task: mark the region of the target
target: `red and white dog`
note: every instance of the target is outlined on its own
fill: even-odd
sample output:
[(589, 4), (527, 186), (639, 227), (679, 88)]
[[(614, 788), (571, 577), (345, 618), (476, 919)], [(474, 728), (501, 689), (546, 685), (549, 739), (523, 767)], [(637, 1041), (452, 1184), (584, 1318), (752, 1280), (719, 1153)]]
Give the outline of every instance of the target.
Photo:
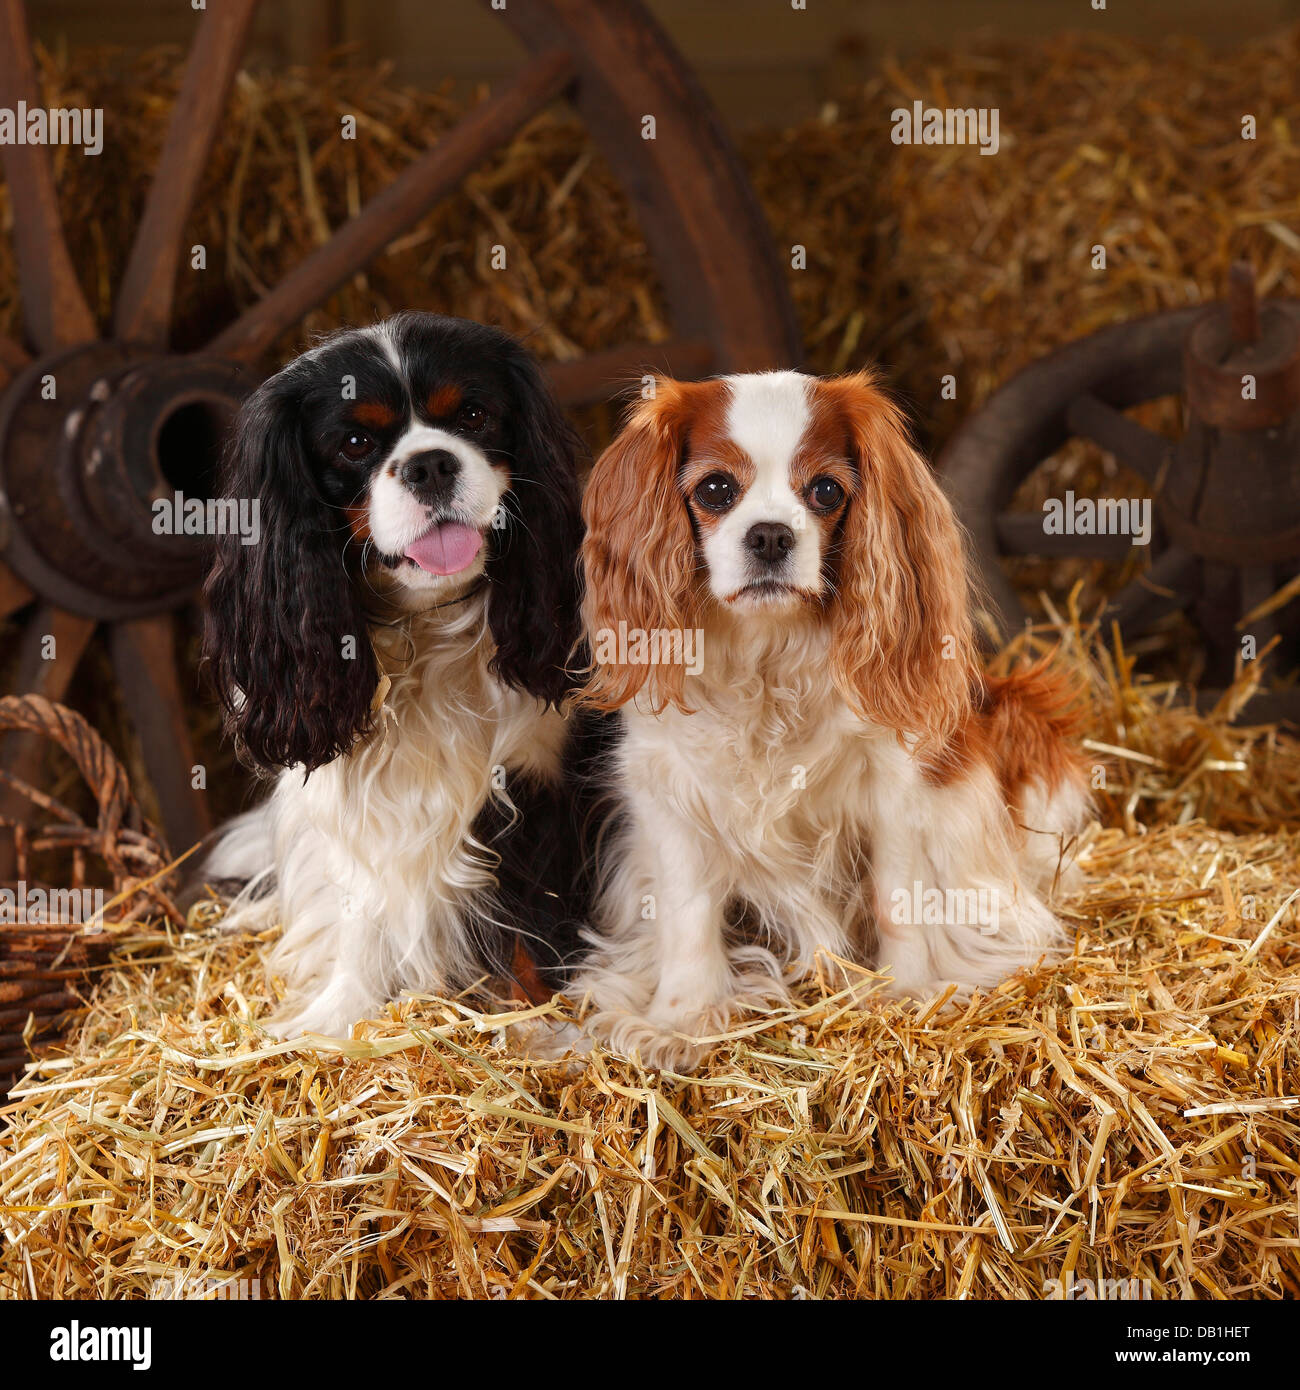
[(785, 370), (692, 383), (662, 380), (596, 465), (585, 496), (585, 624), (595, 663), (584, 695), (595, 707), (620, 710), (623, 733), (610, 770), (623, 813), (604, 867), (596, 947), (578, 982), (592, 993), (594, 1031), (653, 1065), (687, 1064), (741, 1003), (778, 994), (823, 951), (875, 962), (900, 994), (924, 998), (951, 981), (963, 989), (993, 984), (1058, 944), (1063, 934), (1046, 900), (1089, 804), (1081, 764), (1069, 748), (1069, 689), (1041, 668), (997, 679), (983, 674), (972, 634), (970, 574), (960, 529), (928, 466), (910, 444), (903, 418), (869, 372), (828, 380)]

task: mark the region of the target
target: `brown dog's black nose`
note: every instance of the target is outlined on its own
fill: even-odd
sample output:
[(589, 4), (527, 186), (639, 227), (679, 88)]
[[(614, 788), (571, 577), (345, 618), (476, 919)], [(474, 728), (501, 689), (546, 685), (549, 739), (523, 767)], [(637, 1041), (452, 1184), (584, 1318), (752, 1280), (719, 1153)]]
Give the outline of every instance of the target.
[(745, 546), (761, 560), (767, 563), (775, 563), (785, 558), (795, 545), (795, 535), (790, 527), (781, 523), (757, 523), (750, 528), (745, 537)]
[(454, 482), (460, 470), (460, 462), (454, 454), (446, 450), (432, 450), (413, 455), (402, 463), (399, 470), (400, 481), (422, 501), (435, 502), (444, 496)]

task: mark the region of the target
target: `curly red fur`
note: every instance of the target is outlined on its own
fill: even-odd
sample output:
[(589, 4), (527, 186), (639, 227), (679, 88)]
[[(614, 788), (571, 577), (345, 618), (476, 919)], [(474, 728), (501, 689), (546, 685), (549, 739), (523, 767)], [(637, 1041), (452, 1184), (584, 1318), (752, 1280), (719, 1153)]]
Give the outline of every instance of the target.
[[(583, 613), (588, 639), (625, 621), (629, 628), (682, 630), (696, 625), (695, 544), (687, 510), (678, 490), (677, 473), (687, 429), (702, 400), (717, 390), (717, 383), (685, 383), (661, 379), (653, 398), (640, 402), (630, 414), (623, 429), (594, 465), (582, 507), (587, 532), (582, 549), (585, 590)], [(645, 693), (654, 711), (671, 704), (684, 708), (682, 667), (606, 664), (594, 667), (580, 699), (597, 709), (614, 710)]]
[(1053, 788), (1068, 782), (1082, 789), (1085, 781), (1084, 761), (1074, 748), (1084, 717), (1079, 684), (1048, 655), (1032, 665), (1020, 667), (1003, 676), (984, 675), (977, 705), (948, 742), (942, 753), (928, 762), (926, 776), (934, 785), (946, 785), (963, 775), (976, 761), (994, 767), (1007, 802), (1016, 805), (1025, 786), (1036, 781)]
[(839, 545), (838, 592), (833, 603), (831, 660), (837, 688), (854, 710), (877, 725), (916, 735), (921, 750), (940, 749), (969, 715), (978, 684), (963, 533), (927, 463), (912, 446), (901, 410), (880, 388), (873, 372), (864, 371), (819, 382), (816, 392), (818, 414), (828, 414), (847, 432), (849, 452), (859, 473), (860, 492), (849, 508)]

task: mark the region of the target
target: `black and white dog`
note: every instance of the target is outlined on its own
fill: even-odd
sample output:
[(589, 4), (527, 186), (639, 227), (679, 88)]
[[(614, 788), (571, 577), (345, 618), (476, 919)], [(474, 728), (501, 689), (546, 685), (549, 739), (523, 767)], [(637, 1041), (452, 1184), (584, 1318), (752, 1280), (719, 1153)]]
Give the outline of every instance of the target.
[(445, 990), (534, 961), (547, 983), (557, 981), (583, 913), (574, 889), (581, 876), (573, 802), (565, 777), (567, 725), (559, 710), (578, 629), (579, 444), (533, 359), (509, 335), (473, 322), (405, 313), (373, 327), (335, 334), (272, 377), (245, 404), (227, 462), (225, 495), (259, 500), (261, 535), (257, 545), (223, 537), (209, 581), (206, 649), (236, 743), (246, 760), (278, 775), (268, 801), (227, 825), (204, 867), (206, 879), (247, 879), (229, 920), (247, 928), (284, 924), (270, 964), (289, 992), (271, 1027), (281, 1035), (344, 1033), (402, 990)]

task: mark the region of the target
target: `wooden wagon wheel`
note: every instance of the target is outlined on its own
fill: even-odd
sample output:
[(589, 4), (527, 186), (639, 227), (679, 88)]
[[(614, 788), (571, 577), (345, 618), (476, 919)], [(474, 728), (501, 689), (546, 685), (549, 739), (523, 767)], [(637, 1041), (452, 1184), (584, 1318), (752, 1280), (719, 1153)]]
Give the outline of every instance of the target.
[[(1295, 601), (1246, 620), (1300, 572), (1300, 301), (1256, 301), (1253, 271), (1241, 263), (1232, 268), (1227, 302), (1157, 315), (1100, 331), (1038, 361), (1016, 375), (955, 435), (939, 461), (947, 488), (972, 537), (996, 617), (1005, 633), (1025, 619), (1025, 608), (1000, 562), (1010, 556), (1081, 557), (1122, 565), (1134, 558), (1131, 534), (1046, 533), (1043, 513), (1006, 510), (1027, 475), (1072, 437), (1091, 439), (1141, 477), (1151, 494), (1155, 522), (1150, 566), (1111, 597), (1106, 613), (1130, 640), (1172, 611), (1181, 610), (1194, 622), (1204, 647), (1205, 674), (1199, 700), (1211, 703), (1230, 680), (1246, 634), (1260, 651), (1276, 633), (1282, 640), (1278, 669), (1289, 670), (1300, 660), (1300, 618)], [(1178, 394), (1184, 396), (1186, 428), (1178, 441), (1144, 428), (1123, 412), (1143, 402)], [(1300, 718), (1300, 693), (1281, 690), (1257, 694), (1248, 707), (1251, 718)]]
[[(0, 619), (34, 603), (18, 657), (16, 689), (62, 699), (97, 625), (107, 624), (112, 661), (173, 848), (191, 844), (209, 826), (203, 795), (191, 788), (192, 763), (175, 648), (174, 611), (191, 598), (207, 563), (203, 538), (154, 535), (150, 503), (178, 488), (188, 497), (206, 495), (223, 433), (271, 344), (397, 238), (551, 101), (567, 96), (630, 196), (660, 273), (675, 334), (666, 344), (632, 344), (551, 369), (557, 391), (570, 405), (595, 399), (636, 370), (652, 365), (682, 376), (791, 364), (801, 355), (793, 313), (761, 213), (722, 126), (687, 67), (637, 0), (514, 0), (500, 13), (529, 50), (526, 63), (273, 289), (195, 354), (172, 355), (168, 340), (182, 235), (247, 36), (257, 0), (209, 0), (195, 37), (108, 333), (101, 335), (79, 287), (64, 240), (49, 159), (41, 146), (7, 144), (2, 151), (13, 211), (26, 343), (0, 341)], [(0, 106), (39, 105), (39, 96), (22, 0), (0, 0)], [(10, 770), (31, 779), (35, 751), (29, 742), (7, 753)], [(642, 139), (646, 115), (655, 116), (656, 139)]]

